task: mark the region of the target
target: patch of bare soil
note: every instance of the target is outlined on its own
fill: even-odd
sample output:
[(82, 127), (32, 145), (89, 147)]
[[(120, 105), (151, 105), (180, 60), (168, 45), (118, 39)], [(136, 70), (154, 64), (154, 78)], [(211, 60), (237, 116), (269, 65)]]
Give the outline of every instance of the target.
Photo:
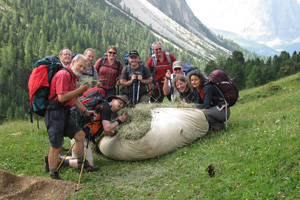
[(14, 175), (4, 170), (0, 170), (0, 200), (16, 200), (23, 199), (38, 200), (42, 199), (48, 200), (53, 199), (57, 200), (61, 200), (65, 199), (75, 193), (75, 191), (77, 184), (71, 182), (59, 180), (53, 180), (49, 178), (41, 177), (30, 177), (23, 175)]

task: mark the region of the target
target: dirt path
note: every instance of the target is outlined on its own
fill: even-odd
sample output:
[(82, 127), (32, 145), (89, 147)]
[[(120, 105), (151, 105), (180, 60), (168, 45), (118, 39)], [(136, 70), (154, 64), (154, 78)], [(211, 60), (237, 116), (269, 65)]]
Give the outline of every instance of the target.
[(0, 170), (0, 200), (7, 200), (7, 199), (11, 200), (24, 199), (37, 200), (44, 199), (46, 200), (51, 199), (62, 200), (72, 195), (74, 195), (77, 184), (71, 182), (58, 180), (53, 180), (49, 178), (41, 177), (30, 177), (23, 175), (14, 175), (4, 170)]

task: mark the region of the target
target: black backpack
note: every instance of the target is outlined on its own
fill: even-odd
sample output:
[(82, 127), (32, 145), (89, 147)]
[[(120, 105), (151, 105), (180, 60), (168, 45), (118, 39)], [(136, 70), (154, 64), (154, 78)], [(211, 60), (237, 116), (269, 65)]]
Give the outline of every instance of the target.
[(86, 137), (89, 138), (95, 143), (95, 139), (100, 136), (100, 135), (103, 131), (103, 129), (100, 112), (103, 107), (102, 103), (107, 103), (109, 104), (105, 98), (105, 93), (104, 89), (100, 88), (89, 88), (78, 100), (89, 110), (94, 110), (97, 115), (94, 120), (92, 117), (94, 116), (87, 117), (80, 111), (75, 107), (72, 107), (71, 110), (70, 116), (74, 119), (83, 130), (86, 134)]
[(223, 97), (222, 101), (223, 100), (224, 100), (228, 103), (229, 107), (235, 105), (238, 99), (239, 90), (238, 89), (233, 81), (224, 71), (220, 70), (213, 70), (215, 71), (211, 72), (208, 78), (209, 80), (209, 82), (214, 83), (214, 84), (219, 91)]

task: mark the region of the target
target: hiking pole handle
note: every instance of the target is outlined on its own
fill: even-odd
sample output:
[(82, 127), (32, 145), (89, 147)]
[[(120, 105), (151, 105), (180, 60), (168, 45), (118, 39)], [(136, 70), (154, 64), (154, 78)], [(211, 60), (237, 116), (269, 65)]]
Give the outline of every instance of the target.
[(88, 149), (89, 142), (91, 138), (92, 130), (95, 119), (95, 117), (93, 117), (91, 124), (90, 132), (86, 147), (86, 150), (84, 154), (83, 163), (82, 163), (79, 177), (77, 185), (77, 189), (74, 191), (79, 191), (80, 181), (81, 181), (82, 173), (84, 168), (85, 160), (86, 162), (86, 157)]

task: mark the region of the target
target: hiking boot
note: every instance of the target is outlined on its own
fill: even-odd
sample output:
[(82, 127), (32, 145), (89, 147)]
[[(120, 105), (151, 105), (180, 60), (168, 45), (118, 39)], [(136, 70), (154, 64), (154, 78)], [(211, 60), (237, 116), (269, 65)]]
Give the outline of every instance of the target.
[(91, 168), (87, 169), (86, 170), (86, 171), (91, 172), (98, 171), (99, 169), (99, 167), (97, 166), (92, 166), (90, 165)]
[(46, 172), (49, 172), (49, 166), (48, 159), (48, 155), (46, 155), (45, 157), (44, 155), (44, 159), (45, 165), (44, 163), (44, 168)]
[(58, 172), (57, 171), (55, 172), (51, 174), (50, 173), (50, 178), (53, 179), (58, 180), (62, 180), (62, 178), (60, 177)]
[[(88, 172), (93, 172), (99, 170), (99, 168), (98, 167), (94, 167), (90, 165), (86, 160), (84, 163), (84, 169)], [(77, 168), (78, 172), (79, 173), (80, 173), (82, 164), (79, 164)]]

